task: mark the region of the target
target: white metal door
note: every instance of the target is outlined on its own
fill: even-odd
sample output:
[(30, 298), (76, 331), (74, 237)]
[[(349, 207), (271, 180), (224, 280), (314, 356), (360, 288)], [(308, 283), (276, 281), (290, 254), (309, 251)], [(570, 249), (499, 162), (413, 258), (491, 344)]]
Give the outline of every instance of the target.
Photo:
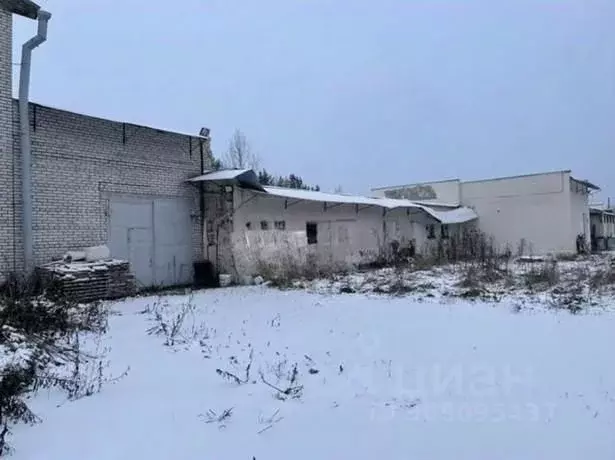
[(108, 243), (112, 257), (129, 261), (132, 271), (135, 276), (138, 287), (146, 287), (154, 285), (153, 262), (153, 249), (152, 208), (151, 201), (112, 201), (110, 205), (110, 230)]
[(190, 212), (190, 204), (187, 200), (179, 199), (159, 199), (154, 201), (155, 280), (158, 285), (169, 286), (174, 285), (189, 284), (192, 279), (192, 239)]
[(192, 233), (189, 201), (181, 198), (151, 198), (129, 199), (118, 197), (112, 199), (110, 205), (109, 247), (112, 257), (129, 261), (139, 287), (162, 286), (170, 286), (190, 283), (192, 279)]

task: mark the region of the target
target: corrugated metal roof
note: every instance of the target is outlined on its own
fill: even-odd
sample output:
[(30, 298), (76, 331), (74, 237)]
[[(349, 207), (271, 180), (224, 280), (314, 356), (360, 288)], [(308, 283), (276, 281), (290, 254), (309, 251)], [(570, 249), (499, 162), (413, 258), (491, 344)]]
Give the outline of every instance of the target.
[(466, 207), (460, 207), (454, 210), (442, 211), (432, 211), (439, 216), (438, 220), (444, 224), (453, 224), (464, 223), (472, 221), (479, 218), (474, 210), (470, 208)]
[(372, 206), (388, 209), (420, 209), (441, 223), (446, 224), (464, 223), (477, 219), (478, 215), (472, 209), (464, 207), (444, 211), (436, 210), (425, 205), (402, 199), (378, 198), (353, 195), (338, 194), (307, 190), (268, 186), (262, 186), (258, 184), (258, 178), (252, 169), (231, 170), (212, 171), (189, 180), (191, 182), (232, 182), (244, 187), (254, 189), (267, 195), (302, 201), (310, 201), (326, 203)]
[(279, 187), (265, 186), (264, 189), (268, 194), (287, 198), (291, 198), (300, 200), (348, 204), (371, 205), (378, 205), (375, 198), (341, 194), (337, 194), (315, 191)]
[(249, 169), (228, 169), (230, 170), (210, 171), (200, 176), (190, 179), (189, 182), (219, 182), (237, 184), (244, 187), (261, 191), (265, 189), (259, 184), (257, 175), (253, 170)]
[(235, 170), (227, 170), (211, 171), (199, 176), (189, 180), (192, 182), (211, 181), (220, 181), (237, 179), (238, 177), (251, 171), (253, 171), (249, 169), (239, 169)]
[(332, 203), (341, 204), (350, 204), (381, 207), (387, 209), (396, 209), (401, 208), (418, 209), (422, 210), (440, 222), (446, 224), (451, 224), (468, 222), (477, 219), (478, 215), (470, 208), (463, 207), (447, 211), (437, 211), (429, 207), (406, 200), (382, 198), (375, 198), (359, 196), (327, 193), (314, 191), (276, 187), (263, 187), (265, 192), (270, 195), (300, 200)]
[(417, 204), (424, 205), (430, 207), (436, 207), (453, 208), (457, 208), (461, 205), (458, 203), (446, 202), (442, 202), (434, 200), (410, 200)]

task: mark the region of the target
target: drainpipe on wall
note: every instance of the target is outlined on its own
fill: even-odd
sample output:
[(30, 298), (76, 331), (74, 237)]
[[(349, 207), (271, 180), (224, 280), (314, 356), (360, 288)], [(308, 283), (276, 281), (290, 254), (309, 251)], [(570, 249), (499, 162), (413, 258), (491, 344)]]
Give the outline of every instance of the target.
[(22, 185), (23, 229), (24, 267), (26, 275), (30, 274), (34, 267), (32, 221), (31, 151), (30, 127), (28, 106), (31, 63), (32, 50), (44, 42), (47, 37), (47, 26), (52, 14), (39, 9), (38, 16), (38, 29), (36, 35), (23, 44), (19, 86), (19, 107), (20, 141), (22, 175), (21, 173)]
[[(201, 233), (200, 237), (201, 243), (202, 259), (208, 259), (207, 248), (205, 240), (206, 236), (206, 226), (205, 193), (203, 180), (199, 182), (199, 198), (200, 220), (200, 229)], [(204, 174), (204, 150), (203, 139), (200, 139), (200, 174)]]

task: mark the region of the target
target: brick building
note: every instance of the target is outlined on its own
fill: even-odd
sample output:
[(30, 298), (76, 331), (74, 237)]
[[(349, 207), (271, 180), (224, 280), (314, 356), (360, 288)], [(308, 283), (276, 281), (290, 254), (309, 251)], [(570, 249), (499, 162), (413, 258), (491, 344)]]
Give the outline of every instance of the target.
[[(139, 283), (144, 286), (177, 284), (190, 281), (192, 277), (192, 262), (203, 256), (203, 221), (198, 188), (187, 183), (187, 179), (201, 173), (210, 163), (209, 137), (181, 134), (133, 124), (108, 120), (29, 103), (29, 122), (31, 137), (31, 178), (33, 263), (38, 266), (61, 256), (67, 251), (103, 244), (110, 246), (112, 256), (130, 260)], [(12, 13), (24, 14), (28, 8), (38, 8), (27, 0), (0, 0), (0, 275), (24, 269), (24, 249), (23, 242), (20, 131), (18, 101), (12, 98)], [(44, 52), (44, 44), (33, 55)]]

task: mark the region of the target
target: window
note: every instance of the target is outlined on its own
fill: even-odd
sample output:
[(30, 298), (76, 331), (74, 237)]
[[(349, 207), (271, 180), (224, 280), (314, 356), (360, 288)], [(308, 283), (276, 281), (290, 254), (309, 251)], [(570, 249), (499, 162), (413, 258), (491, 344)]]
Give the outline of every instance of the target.
[(442, 226), (441, 224), (441, 239), (448, 239), (449, 237), (449, 229), (448, 225), (443, 224)]
[(275, 221), (274, 224), (274, 228), (277, 230), (285, 230), (286, 228), (286, 226), (285, 221)]
[(260, 226), (261, 230), (267, 230), (269, 229), (269, 225), (268, 221), (264, 221), (264, 220), (260, 222)]
[(317, 244), (317, 223), (311, 222), (307, 222), (306, 225), (306, 231), (307, 241), (308, 245)]
[(435, 225), (433, 224), (428, 224), (426, 227), (427, 238), (430, 239), (434, 239), (435, 237)]
[(246, 230), (251, 230), (251, 222), (246, 222)]

